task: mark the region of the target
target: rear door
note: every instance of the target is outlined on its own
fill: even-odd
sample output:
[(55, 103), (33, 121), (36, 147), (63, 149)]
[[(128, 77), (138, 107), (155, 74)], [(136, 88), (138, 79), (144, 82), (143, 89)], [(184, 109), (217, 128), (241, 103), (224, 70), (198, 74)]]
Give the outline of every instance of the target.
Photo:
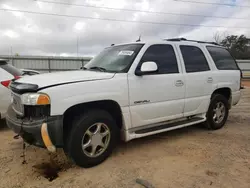
[(186, 90), (185, 94), (185, 98), (184, 117), (188, 116), (205, 113), (209, 104), (214, 81), (213, 78), (211, 69), (202, 49), (199, 44), (195, 44), (189, 45), (190, 44), (181, 45), (180, 43), (179, 48), (180, 52), (182, 61), (184, 65), (184, 72), (186, 84), (185, 83)]

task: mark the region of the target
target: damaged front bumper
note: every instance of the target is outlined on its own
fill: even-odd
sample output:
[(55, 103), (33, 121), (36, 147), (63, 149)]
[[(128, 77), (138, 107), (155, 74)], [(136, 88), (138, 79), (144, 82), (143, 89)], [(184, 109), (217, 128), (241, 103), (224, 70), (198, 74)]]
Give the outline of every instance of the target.
[(46, 148), (50, 151), (53, 152), (57, 149), (55, 148), (59, 148), (63, 147), (63, 116), (51, 116), (44, 118), (32, 119), (23, 119), (17, 118), (16, 114), (12, 108), (11, 105), (7, 111), (6, 120), (8, 127), (21, 136), (24, 140), (26, 143), (40, 147), (42, 147)]

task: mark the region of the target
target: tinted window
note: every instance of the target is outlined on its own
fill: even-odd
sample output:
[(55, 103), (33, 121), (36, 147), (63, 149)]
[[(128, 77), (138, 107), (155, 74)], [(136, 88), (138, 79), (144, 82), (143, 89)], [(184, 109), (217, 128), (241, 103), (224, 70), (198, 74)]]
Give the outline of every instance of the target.
[(178, 67), (176, 58), (174, 50), (172, 46), (170, 45), (151, 45), (146, 51), (141, 60), (141, 63), (149, 61), (151, 61), (155, 62), (158, 66), (158, 72), (159, 74), (174, 73), (178, 73)]
[(15, 76), (21, 76), (22, 74), (22, 72), (18, 69), (9, 64), (5, 62), (0, 62), (0, 68), (4, 69), (6, 71), (12, 75)]
[(218, 47), (216, 47), (208, 46), (207, 49), (212, 57), (214, 62), (215, 62), (216, 67), (220, 70), (238, 70), (238, 67), (235, 61), (228, 51), (226, 49)]
[(203, 53), (200, 48), (193, 46), (180, 46), (181, 52), (184, 60), (185, 66), (186, 71), (187, 73), (194, 72), (208, 71), (209, 69), (208, 63)]

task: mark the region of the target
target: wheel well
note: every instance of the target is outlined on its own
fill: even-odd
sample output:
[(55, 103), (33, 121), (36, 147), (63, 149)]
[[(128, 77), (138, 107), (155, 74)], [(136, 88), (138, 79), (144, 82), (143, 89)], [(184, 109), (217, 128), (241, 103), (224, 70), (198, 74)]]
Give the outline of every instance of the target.
[(66, 136), (65, 133), (67, 134), (70, 130), (72, 126), (71, 125), (74, 118), (84, 113), (84, 111), (91, 109), (95, 109), (95, 108), (104, 110), (110, 113), (115, 120), (117, 125), (119, 128), (120, 130), (122, 127), (123, 121), (121, 109), (118, 103), (112, 100), (101, 100), (103, 101), (98, 101), (90, 102), (79, 104), (76, 105), (71, 107), (65, 111), (64, 116), (63, 125), (64, 137)]
[(224, 96), (228, 101), (229, 103), (229, 107), (231, 107), (231, 89), (229, 88), (220, 88), (216, 90), (215, 90), (212, 95), (211, 97), (215, 94), (220, 94)]

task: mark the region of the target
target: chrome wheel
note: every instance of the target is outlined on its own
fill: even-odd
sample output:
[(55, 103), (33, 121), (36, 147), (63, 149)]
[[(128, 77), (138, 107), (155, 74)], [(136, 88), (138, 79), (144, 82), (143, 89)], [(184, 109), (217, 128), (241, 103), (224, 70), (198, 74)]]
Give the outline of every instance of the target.
[(213, 112), (213, 118), (214, 122), (218, 124), (222, 122), (225, 116), (226, 110), (225, 106), (222, 102), (218, 102), (218, 104), (217, 102), (213, 110), (214, 114)]
[(109, 129), (107, 125), (103, 123), (96, 123), (89, 127), (85, 133), (82, 139), (82, 149), (85, 154), (89, 157), (96, 157), (102, 154), (107, 148), (109, 144), (111, 134)]

